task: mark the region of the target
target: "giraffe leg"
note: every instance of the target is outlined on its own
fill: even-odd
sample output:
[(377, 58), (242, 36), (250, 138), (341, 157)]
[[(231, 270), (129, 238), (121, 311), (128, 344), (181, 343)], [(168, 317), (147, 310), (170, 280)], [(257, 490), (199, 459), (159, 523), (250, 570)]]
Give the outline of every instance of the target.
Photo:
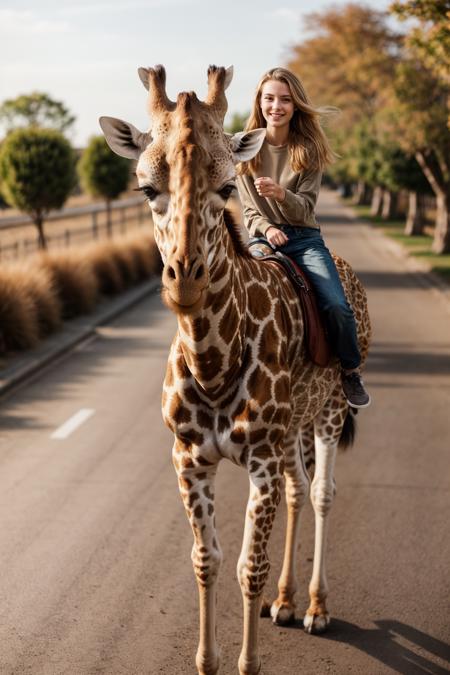
[(194, 465), (189, 453), (188, 461), (183, 461), (183, 452), (177, 444), (174, 449), (175, 463), (177, 470), (180, 491), (194, 535), (194, 543), (191, 555), (199, 593), (199, 642), (196, 658), (196, 664), (199, 675), (215, 675), (219, 669), (219, 651), (216, 638), (216, 583), (222, 557), (216, 534), (214, 510), (214, 482), (217, 469), (217, 465), (210, 466)]
[(275, 624), (286, 625), (295, 619), (296, 604), (294, 598), (297, 588), (296, 574), (300, 513), (309, 493), (309, 479), (303, 459), (303, 454), (299, 446), (299, 440), (297, 432), (285, 443), (285, 485), (287, 509), (287, 521), (285, 547), (283, 566), (278, 583), (278, 596), (271, 607), (270, 613)]
[(250, 491), (246, 514), (243, 544), (237, 568), (237, 573), (242, 592), (243, 600), (244, 623), (242, 648), (239, 660), (239, 675), (255, 675), (260, 672), (261, 664), (259, 656), (258, 643), (259, 619), (261, 607), (263, 589), (269, 572), (270, 566), (267, 554), (267, 545), (280, 496), (281, 460), (273, 459), (267, 468), (267, 472), (261, 470), (262, 466), (250, 458), (248, 467), (255, 466), (255, 471), (249, 470)]
[[(315, 419), (315, 455), (316, 463), (314, 477), (311, 486), (311, 499), (315, 514), (315, 542), (313, 572), (309, 587), (310, 605), (304, 618), (304, 628), (307, 633), (320, 633), (325, 632), (331, 620), (325, 603), (328, 593), (328, 586), (326, 574), (326, 549), (329, 514), (335, 494), (334, 469), (337, 448), (347, 408), (340, 392), (328, 401), (325, 407)], [(339, 400), (339, 406), (336, 408), (336, 396)]]

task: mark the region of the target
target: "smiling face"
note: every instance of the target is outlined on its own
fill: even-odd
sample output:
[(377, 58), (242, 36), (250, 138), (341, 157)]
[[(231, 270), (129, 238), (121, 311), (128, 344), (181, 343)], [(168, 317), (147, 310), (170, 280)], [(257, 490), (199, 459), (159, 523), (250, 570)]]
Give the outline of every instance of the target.
[(288, 86), (285, 82), (277, 80), (268, 80), (263, 85), (261, 89), (260, 100), (261, 111), (268, 127), (279, 129), (285, 128), (288, 130), (290, 121), (294, 114), (295, 109), (293, 100)]

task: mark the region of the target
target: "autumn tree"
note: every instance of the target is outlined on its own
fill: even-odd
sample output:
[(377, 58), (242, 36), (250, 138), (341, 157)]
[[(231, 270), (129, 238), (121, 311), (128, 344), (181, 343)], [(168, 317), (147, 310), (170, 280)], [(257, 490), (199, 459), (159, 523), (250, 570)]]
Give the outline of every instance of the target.
[(315, 104), (337, 106), (342, 112), (340, 126), (349, 129), (363, 118), (372, 116), (383, 104), (386, 90), (393, 76), (399, 52), (400, 36), (387, 25), (385, 13), (357, 3), (350, 3), (342, 7), (333, 7), (322, 12), (309, 14), (305, 19), (305, 33), (312, 35), (293, 47), (288, 65), (301, 79), (310, 97)]
[(406, 56), (398, 69), (394, 85), (396, 98), (391, 117), (394, 130), (406, 152), (414, 154), (431, 186), (436, 197), (437, 209), (433, 251), (437, 253), (450, 253), (450, 148), (449, 115), (450, 85), (450, 32), (446, 26), (450, 4), (449, 0), (409, 0), (392, 4), (392, 11), (400, 18), (417, 19), (416, 23), (405, 37)]
[(387, 25), (386, 13), (355, 3), (350, 3), (342, 7), (333, 7), (324, 11), (307, 15), (305, 21), (305, 33), (309, 36), (293, 47), (288, 65), (300, 78), (314, 104), (338, 106), (340, 114), (327, 131), (340, 160), (328, 171), (335, 180), (340, 177), (352, 182), (358, 182), (358, 200), (367, 201), (370, 190), (362, 175), (355, 173), (354, 151), (361, 139), (355, 138), (355, 130), (372, 123), (373, 117), (383, 105), (399, 58), (400, 36)]

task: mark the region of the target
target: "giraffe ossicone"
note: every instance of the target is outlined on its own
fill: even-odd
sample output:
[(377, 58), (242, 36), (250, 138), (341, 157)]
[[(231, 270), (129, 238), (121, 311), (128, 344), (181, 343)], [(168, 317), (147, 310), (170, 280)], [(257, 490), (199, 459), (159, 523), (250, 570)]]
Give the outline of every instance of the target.
[[(306, 356), (302, 315), (295, 292), (283, 273), (252, 258), (243, 244), (239, 228), (226, 208), (235, 191), (236, 163), (255, 157), (264, 140), (265, 129), (228, 136), (222, 129), (227, 106), (225, 91), (231, 80), (233, 70), (211, 66), (208, 70), (208, 94), (203, 102), (192, 92), (179, 94), (174, 104), (165, 93), (165, 68), (158, 66), (139, 70), (139, 75), (149, 93), (148, 109), (152, 120), (151, 131), (141, 132), (125, 122), (101, 117), (101, 126), (113, 151), (137, 159), (136, 177), (151, 206), (156, 240), (164, 263), (162, 278), (164, 302), (177, 314), (178, 328), (170, 349), (162, 399), (163, 419), (174, 434), (173, 457), (181, 494), (194, 537), (192, 560), (199, 590), (200, 636), (196, 660), (199, 675), (213, 675), (219, 671), (219, 653), (216, 638), (216, 582), (222, 558), (214, 517), (214, 480), (219, 462), (225, 458), (246, 469), (251, 480), (242, 547), (237, 569), (244, 602), (244, 632), (239, 664), (240, 675), (253, 675), (259, 672), (258, 629), (263, 589), (269, 570), (267, 546), (284, 478), (288, 517), (284, 560), (279, 583), (279, 593), (270, 610), (274, 621), (282, 624), (295, 614), (296, 568), (300, 511), (310, 493), (316, 520), (316, 539), (309, 605), (305, 618), (306, 632), (322, 632), (329, 623), (326, 601), (328, 590), (325, 567), (325, 551), (328, 517), (335, 491), (333, 472), (338, 443), (352, 419), (341, 389), (339, 364), (335, 358), (326, 369), (313, 365)], [(348, 264), (337, 257), (336, 263), (357, 323), (359, 344), (363, 360), (367, 356), (370, 334), (370, 324), (364, 290)], [(307, 469), (315, 458), (315, 469), (311, 485)]]

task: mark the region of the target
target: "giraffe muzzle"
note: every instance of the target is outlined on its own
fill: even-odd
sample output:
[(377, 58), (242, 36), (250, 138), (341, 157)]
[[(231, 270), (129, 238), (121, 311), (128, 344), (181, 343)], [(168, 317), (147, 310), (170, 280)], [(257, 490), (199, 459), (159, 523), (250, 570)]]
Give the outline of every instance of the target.
[(209, 285), (209, 276), (207, 267), (203, 258), (199, 256), (193, 259), (187, 258), (172, 257), (167, 260), (163, 270), (162, 279), (164, 290), (164, 298), (168, 304), (179, 311), (188, 310), (197, 305), (202, 298), (203, 292)]

